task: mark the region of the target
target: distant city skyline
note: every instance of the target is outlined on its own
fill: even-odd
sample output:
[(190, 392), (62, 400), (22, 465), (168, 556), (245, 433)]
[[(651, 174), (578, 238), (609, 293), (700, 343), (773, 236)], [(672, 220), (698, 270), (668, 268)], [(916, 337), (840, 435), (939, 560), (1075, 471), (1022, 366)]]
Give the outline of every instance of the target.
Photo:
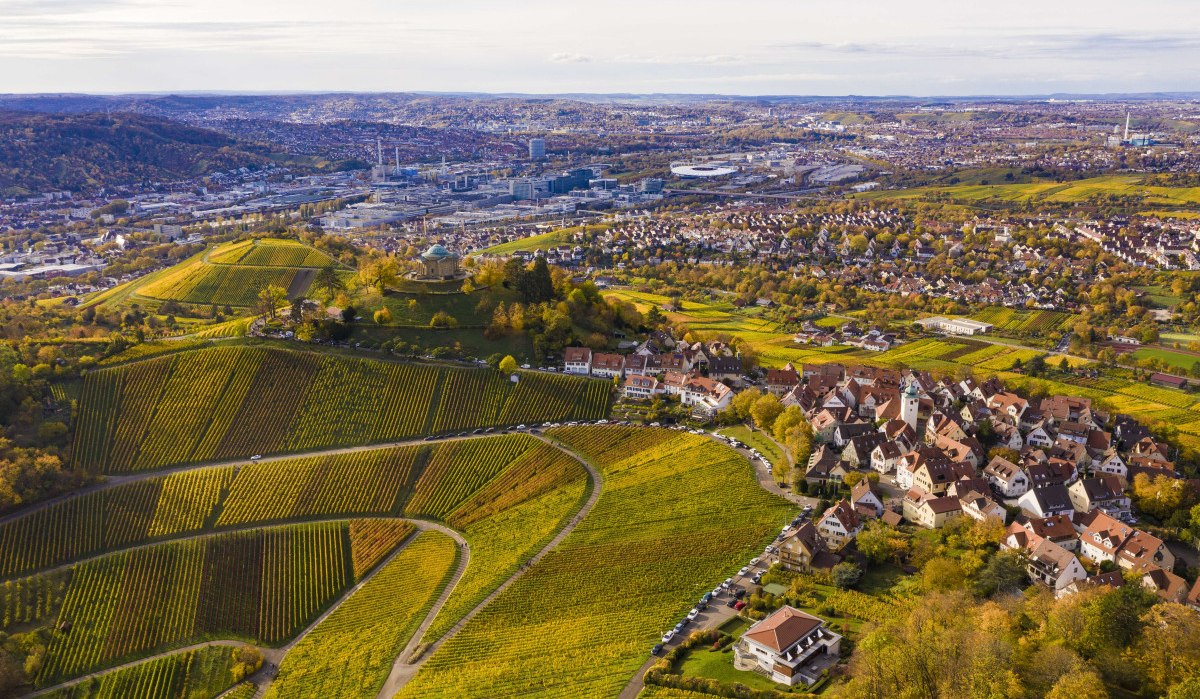
[(455, 3), (285, 0), (175, 0), (0, 0), (0, 92), (331, 91), (408, 91), (558, 93), (693, 93), (815, 95), (928, 95), (1110, 93), (1200, 90), (1200, 14), (1188, 0), (1148, 0), (1135, 4), (1105, 0), (1045, 2), (967, 3), (924, 0), (905, 2), (801, 3), (778, 0), (637, 2), (616, 0), (597, 5), (531, 0), (507, 4), (468, 0)]

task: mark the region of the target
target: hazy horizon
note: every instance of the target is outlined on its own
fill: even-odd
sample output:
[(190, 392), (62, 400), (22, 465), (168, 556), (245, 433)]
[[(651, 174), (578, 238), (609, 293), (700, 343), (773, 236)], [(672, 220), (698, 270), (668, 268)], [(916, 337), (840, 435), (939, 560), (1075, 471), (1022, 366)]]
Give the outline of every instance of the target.
[(1184, 92), (1200, 90), (1193, 66), (1200, 63), (1200, 16), (1185, 0), (1149, 0), (1136, 8), (1110, 0), (976, 6), (929, 0), (899, 4), (868, 0), (849, 6), (806, 6), (774, 0), (749, 0), (734, 7), (711, 0), (665, 0), (651, 4), (617, 0), (596, 8), (534, 0), (513, 7), (470, 0), (449, 6), (426, 0), (383, 6), (363, 0), (329, 3), (273, 0), (154, 3), (149, 0), (0, 0), (0, 92), (21, 94), (71, 92), (97, 94), (183, 92), (250, 94), (290, 92), (404, 92), (562, 94), (694, 94), (806, 96), (1026, 96), (1060, 94)]

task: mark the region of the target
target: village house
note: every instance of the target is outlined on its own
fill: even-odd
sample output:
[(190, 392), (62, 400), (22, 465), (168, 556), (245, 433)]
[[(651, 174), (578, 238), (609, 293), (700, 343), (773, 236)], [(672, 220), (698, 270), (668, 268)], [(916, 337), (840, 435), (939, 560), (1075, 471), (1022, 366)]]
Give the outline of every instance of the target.
[(1131, 510), (1131, 499), (1124, 493), (1122, 484), (1119, 478), (1113, 475), (1104, 475), (1097, 477), (1080, 479), (1069, 486), (1068, 493), (1076, 511), (1085, 513), (1095, 509), (1099, 509), (1118, 519), (1130, 516)]
[(796, 572), (811, 572), (815, 570), (828, 570), (841, 561), (841, 557), (827, 551), (825, 545), (812, 522), (806, 521), (785, 537), (779, 544), (778, 562), (782, 568)]
[(849, 501), (843, 499), (826, 510), (817, 522), (817, 527), (820, 537), (831, 551), (839, 551), (848, 543), (854, 539), (863, 526), (861, 519)]
[(824, 621), (790, 606), (784, 606), (751, 626), (735, 646), (735, 668), (758, 672), (778, 683), (790, 686), (815, 684), (823, 671), (837, 662), (840, 655), (841, 636), (827, 629)]
[(1020, 497), (1028, 491), (1030, 486), (1029, 479), (1025, 472), (1015, 464), (997, 455), (987, 465), (982, 472), (992, 486), (1002, 497), (1009, 498)]
[(1039, 539), (1027, 552), (1026, 571), (1030, 578), (1036, 582), (1044, 584), (1051, 588), (1060, 597), (1070, 585), (1087, 577), (1087, 573), (1078, 559), (1074, 554), (1051, 541), (1047, 539)]
[(603, 378), (608, 378), (621, 377), (624, 372), (625, 359), (623, 355), (612, 353), (596, 353), (592, 354), (591, 369), (592, 375)]
[(591, 372), (592, 356), (592, 352), (589, 348), (583, 347), (569, 347), (564, 350), (564, 372), (571, 374), (589, 375)]
[(1035, 487), (1020, 497), (1017, 504), (1031, 516), (1042, 518), (1054, 515), (1069, 515), (1075, 510), (1066, 487), (1060, 484)]
[(931, 529), (941, 528), (947, 522), (963, 514), (959, 498), (949, 497), (933, 497), (911, 489), (902, 502), (903, 515), (905, 519), (919, 526)]
[(1084, 527), (1080, 539), (1080, 555), (1089, 560), (1098, 563), (1105, 561), (1115, 562), (1120, 568), (1138, 570), (1159, 567), (1169, 570), (1174, 567), (1175, 557), (1161, 540), (1097, 510), (1076, 517), (1076, 529)]
[(657, 379), (651, 376), (647, 376), (631, 374), (625, 378), (624, 387), (624, 394), (626, 398), (638, 400), (645, 400), (650, 399), (657, 395), (660, 395), (663, 391)]
[(858, 513), (871, 512), (870, 517), (879, 517), (883, 514), (884, 508), (883, 502), (875, 491), (871, 483), (867, 478), (862, 478), (851, 490), (850, 502)]

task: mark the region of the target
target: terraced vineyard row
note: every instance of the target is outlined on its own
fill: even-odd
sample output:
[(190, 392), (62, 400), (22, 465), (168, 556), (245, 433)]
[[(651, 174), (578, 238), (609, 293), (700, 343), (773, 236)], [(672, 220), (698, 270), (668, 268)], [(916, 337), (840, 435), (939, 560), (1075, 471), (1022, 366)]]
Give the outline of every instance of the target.
[(702, 590), (716, 584), (744, 562), (744, 556), (767, 541), (790, 511), (787, 503), (768, 494), (755, 484), (750, 465), (733, 451), (706, 438), (669, 431), (611, 427), (583, 427), (552, 430), (550, 434), (586, 454), (603, 473), (605, 483), (596, 507), (562, 543), (439, 649), (398, 697), (482, 697), (534, 695), (548, 697), (616, 696), (645, 658), (645, 650), (661, 633), (662, 620), (683, 614)]
[(57, 565), (108, 550), (143, 542), (157, 538), (200, 531), (215, 510), (222, 491), (233, 479), (233, 467), (180, 473), (86, 494), (31, 513), (0, 526), (0, 578), (27, 571)]
[(460, 553), (455, 540), (436, 532), (425, 532), (420, 535), (292, 649), (280, 665), (279, 673), (266, 694), (268, 698), (313, 697), (374, 697), (387, 678), (394, 660), (424, 618), (455, 569)]
[(285, 267), (266, 267), (202, 264), (182, 264), (148, 284), (139, 288), (137, 293), (149, 298), (207, 305), (211, 304), (250, 307), (256, 303), (259, 291), (267, 285), (276, 285), (286, 290), (290, 289), (297, 274), (297, 269)]
[(244, 241), (216, 249), (208, 257), (209, 263), (248, 266), (283, 267), (325, 267), (334, 261), (325, 253), (298, 242), (286, 240), (263, 239), (256, 241)]
[(239, 638), (273, 645), (295, 634), (355, 580), (350, 569), (349, 528), (345, 521), (255, 530), (151, 546), (101, 557), (75, 566), (58, 617), (57, 628), (69, 623), (71, 630), (54, 632), (37, 682), (40, 687), (133, 658), (213, 637)]
[(236, 468), (232, 466), (205, 468), (157, 477), (85, 494), (0, 524), (0, 579), (159, 539), (220, 529), (321, 517), (337, 517), (405, 515), (438, 518), (464, 529), (584, 476), (583, 469), (566, 454), (528, 435), (514, 434), (418, 446), (373, 449), (319, 457), (307, 457), (249, 464)]
[(235, 684), (233, 650), (225, 646), (208, 646), (200, 649), (187, 651), (151, 660), (141, 664), (102, 675), (61, 690), (50, 692), (44, 695), (47, 699), (208, 699), (217, 696)]
[(514, 423), (600, 418), (608, 413), (609, 382), (563, 376), (522, 373), (515, 387), (505, 376), (489, 370), (402, 364), (264, 348), (225, 347), (203, 349), (92, 372), (84, 383), (74, 451), (77, 466), (93, 472), (115, 473), (156, 469), (174, 464), (401, 439), (425, 433), (427, 423), (439, 432)]

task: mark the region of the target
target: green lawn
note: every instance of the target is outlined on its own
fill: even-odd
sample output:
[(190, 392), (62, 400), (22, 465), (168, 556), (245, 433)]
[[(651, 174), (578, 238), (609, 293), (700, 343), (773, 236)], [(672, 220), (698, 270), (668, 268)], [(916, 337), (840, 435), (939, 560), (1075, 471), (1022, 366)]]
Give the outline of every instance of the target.
[(1146, 347), (1137, 350), (1129, 356), (1137, 360), (1152, 358), (1158, 359), (1177, 369), (1184, 371), (1190, 370), (1191, 366), (1200, 360), (1199, 356), (1157, 347)]
[(786, 456), (773, 440), (758, 430), (751, 430), (748, 426), (739, 425), (722, 429), (719, 433), (736, 439), (756, 449), (766, 457), (774, 466), (788, 464)]
[(483, 250), (483, 254), (496, 255), (510, 255), (516, 252), (542, 250), (572, 243), (574, 231), (569, 229), (561, 229), (546, 233), (532, 236), (518, 240), (500, 244)]
[(755, 672), (738, 670), (733, 667), (734, 655), (729, 645), (725, 651), (712, 651), (707, 648), (696, 648), (690, 652), (679, 669), (681, 675), (711, 678), (726, 683), (740, 683), (755, 689), (766, 690), (786, 690), (785, 686), (773, 682)]

